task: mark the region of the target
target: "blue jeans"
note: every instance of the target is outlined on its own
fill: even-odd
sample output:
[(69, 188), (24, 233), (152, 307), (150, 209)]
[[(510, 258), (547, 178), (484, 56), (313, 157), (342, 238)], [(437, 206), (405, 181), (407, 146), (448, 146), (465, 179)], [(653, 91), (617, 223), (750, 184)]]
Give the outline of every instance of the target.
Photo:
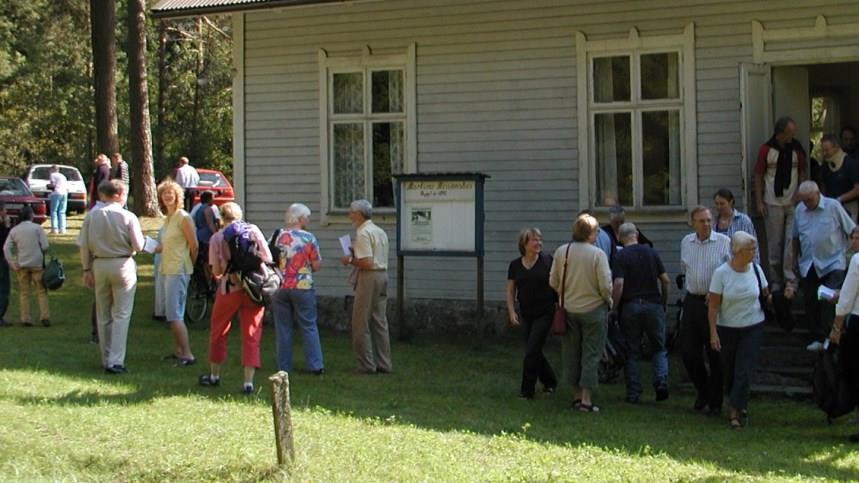
[(51, 231), (55, 233), (58, 232), (65, 232), (66, 228), (66, 216), (68, 195), (66, 194), (51, 193), (49, 197), (49, 205), (51, 221)]
[(317, 371), (324, 368), (322, 352), (317, 325), (317, 311), (315, 290), (281, 289), (274, 294), (272, 302), (276, 331), (277, 364), (279, 370), (290, 372), (292, 367), (292, 330), (293, 324), (296, 319), (302, 333), (305, 368), (310, 371)]
[(635, 303), (625, 303), (622, 308), (620, 323), (623, 334), (628, 346), (628, 352), (625, 365), (626, 398), (637, 398), (642, 394), (641, 377), (639, 363), (641, 352), (641, 344), (642, 336), (646, 336), (652, 351), (653, 386), (658, 387), (667, 384), (668, 374), (668, 366), (667, 351), (665, 346), (666, 330), (665, 313), (661, 304), (639, 302)]

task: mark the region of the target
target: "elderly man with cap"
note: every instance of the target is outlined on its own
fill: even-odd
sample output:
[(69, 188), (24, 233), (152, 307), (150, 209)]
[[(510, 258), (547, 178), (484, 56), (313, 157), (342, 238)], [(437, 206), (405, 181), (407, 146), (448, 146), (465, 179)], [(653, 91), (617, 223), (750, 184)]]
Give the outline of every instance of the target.
[[(818, 185), (813, 181), (805, 181), (799, 186), (798, 195), (801, 202), (797, 206), (792, 236), (793, 240), (793, 259), (797, 261), (804, 295), (806, 316), (809, 322), (809, 330), (813, 341), (806, 347), (810, 351), (818, 351), (823, 349), (823, 342), (831, 327), (834, 316), (834, 303), (843, 282), (847, 265), (845, 256), (849, 243), (849, 237), (855, 225), (839, 201), (821, 195)], [(826, 288), (819, 294), (822, 285), (834, 292), (831, 296), (826, 296)]]

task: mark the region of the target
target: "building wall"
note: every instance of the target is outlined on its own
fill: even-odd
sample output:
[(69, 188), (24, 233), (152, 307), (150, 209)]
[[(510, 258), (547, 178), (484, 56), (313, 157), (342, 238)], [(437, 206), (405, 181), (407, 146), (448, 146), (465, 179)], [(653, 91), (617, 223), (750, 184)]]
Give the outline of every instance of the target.
[[(245, 13), (244, 61), (246, 217), (269, 232), (280, 224), (289, 202), (305, 202), (314, 212), (311, 229), (320, 238), (325, 264), (317, 278), (320, 295), (346, 295), (346, 269), (339, 267), (337, 237), (352, 230), (343, 218), (325, 226), (319, 225), (320, 187), (318, 48), (333, 54), (352, 52), (358, 57), (366, 44), (374, 51), (401, 51), (416, 42), (418, 171), (422, 172), (477, 171), (491, 175), (486, 185), (486, 299), (502, 301), (508, 261), (517, 256), (516, 237), (522, 226), (541, 227), (548, 252), (568, 238), (570, 224), (578, 208), (577, 177), (578, 172), (575, 32), (580, 30), (591, 39), (624, 38), (634, 25), (643, 36), (680, 34), (688, 23), (695, 22), (698, 147), (698, 182), (700, 201), (707, 204), (713, 191), (725, 186), (740, 194), (743, 190), (739, 101), (739, 63), (753, 61), (751, 19), (761, 20), (767, 28), (812, 26), (817, 15), (825, 15), (831, 24), (859, 22), (859, 2), (831, 0), (647, 0), (558, 1), (554, 0), (387, 0), (383, 1)], [(407, 258), (406, 288), (408, 297), (464, 299), (475, 298), (475, 262), (469, 259)], [(661, 253), (672, 276), (679, 269), (678, 241), (688, 229), (680, 213), (671, 220), (635, 219)], [(395, 247), (393, 216), (376, 220), (387, 229)], [(396, 257), (392, 249), (390, 294), (394, 295)]]

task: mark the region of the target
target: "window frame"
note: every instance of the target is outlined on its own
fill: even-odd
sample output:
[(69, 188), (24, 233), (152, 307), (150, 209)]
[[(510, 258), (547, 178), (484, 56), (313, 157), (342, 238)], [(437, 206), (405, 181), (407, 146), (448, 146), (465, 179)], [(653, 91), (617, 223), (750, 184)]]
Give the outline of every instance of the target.
[[(320, 183), (322, 224), (345, 220), (348, 208), (336, 207), (334, 203), (333, 130), (335, 124), (348, 123), (361, 123), (363, 127), (364, 149), (364, 196), (371, 200), (373, 196), (372, 159), (372, 149), (373, 125), (380, 122), (402, 122), (404, 141), (403, 173), (417, 173), (417, 165), (415, 73), (415, 60), (416, 44), (411, 44), (404, 52), (392, 54), (374, 54), (366, 45), (360, 56), (348, 55), (332, 56), (324, 48), (318, 51), (319, 70), (320, 162), (321, 172)], [(399, 70), (403, 72), (403, 111), (395, 113), (372, 113), (372, 75), (374, 71)], [(333, 113), (333, 74), (357, 72), (362, 73), (363, 90), (362, 113), (337, 114)], [(382, 216), (396, 213), (395, 207), (386, 207), (373, 210)]]
[[(602, 40), (588, 40), (583, 32), (576, 33), (578, 96), (578, 119), (580, 134), (578, 138), (579, 166), (579, 209), (607, 210), (608, 206), (598, 205), (596, 198), (597, 189), (596, 142), (596, 114), (630, 113), (633, 186), (633, 204), (626, 209), (646, 213), (667, 213), (684, 212), (690, 207), (698, 204), (697, 154), (697, 129), (694, 123), (686, 120), (696, 120), (694, 24), (690, 23), (685, 28), (683, 34), (641, 37), (637, 29), (632, 27), (627, 38)], [(680, 139), (680, 200), (677, 205), (644, 206), (644, 182), (642, 113), (654, 111), (679, 111)], [(678, 59), (678, 98), (642, 99), (641, 70), (641, 55), (676, 52)], [(630, 101), (595, 102), (593, 74), (595, 59), (628, 55), (630, 63)]]

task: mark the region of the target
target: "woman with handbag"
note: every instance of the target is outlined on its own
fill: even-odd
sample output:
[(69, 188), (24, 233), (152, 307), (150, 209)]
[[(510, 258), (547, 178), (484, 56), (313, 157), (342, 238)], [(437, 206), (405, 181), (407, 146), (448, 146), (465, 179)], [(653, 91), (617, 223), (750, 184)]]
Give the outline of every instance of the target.
[(739, 230), (731, 238), (732, 259), (716, 269), (711, 280), (709, 290), (708, 313), (712, 349), (720, 353), (726, 391), (729, 401), (729, 425), (736, 430), (746, 424), (748, 413), (747, 409), (752, 375), (755, 369), (763, 335), (766, 316), (765, 310), (770, 302), (770, 295), (763, 269), (753, 262), (757, 247), (757, 239), (748, 233)]
[(599, 227), (597, 220), (589, 214), (582, 214), (576, 220), (573, 227), (573, 241), (558, 248), (555, 253), (550, 274), (550, 286), (558, 291), (560, 305), (566, 313), (567, 330), (562, 336), (562, 361), (564, 368), (564, 379), (572, 388), (574, 409), (584, 412), (599, 412), (599, 407), (592, 402), (592, 392), (598, 385), (598, 365), (606, 343), (607, 331), (607, 317), (611, 304), (612, 279), (607, 256), (603, 251), (594, 245)]
[[(535, 394), (535, 385), (539, 379), (545, 393), (553, 393), (558, 384), (556, 376), (543, 351), (552, 321), (557, 295), (549, 284), (549, 275), (552, 264), (552, 257), (542, 252), (542, 234), (538, 228), (524, 228), (519, 234), (518, 247), (521, 255), (509, 263), (506, 290), (506, 300), (509, 320), (512, 327), (522, 326), (525, 343), (525, 352), (520, 393), (520, 398), (533, 399)], [(518, 304), (518, 313), (514, 303), (514, 297)]]

